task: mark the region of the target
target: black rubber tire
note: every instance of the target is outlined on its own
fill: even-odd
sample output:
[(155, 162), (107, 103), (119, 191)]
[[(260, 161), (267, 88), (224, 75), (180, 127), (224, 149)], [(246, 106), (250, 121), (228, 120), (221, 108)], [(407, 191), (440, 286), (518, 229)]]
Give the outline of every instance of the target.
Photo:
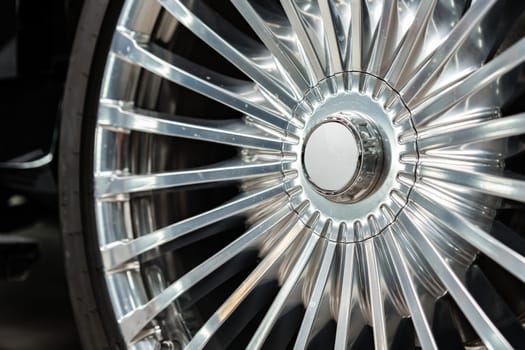
[(95, 125), (97, 106), (103, 71), (113, 34), (123, 1), (119, 0), (86, 0), (78, 26), (71, 56), (65, 89), (59, 149), (59, 200), (65, 259), (65, 265), (72, 303), (81, 340), (85, 349), (121, 349), (125, 348), (107, 295), (98, 248), (94, 222), (92, 164)]

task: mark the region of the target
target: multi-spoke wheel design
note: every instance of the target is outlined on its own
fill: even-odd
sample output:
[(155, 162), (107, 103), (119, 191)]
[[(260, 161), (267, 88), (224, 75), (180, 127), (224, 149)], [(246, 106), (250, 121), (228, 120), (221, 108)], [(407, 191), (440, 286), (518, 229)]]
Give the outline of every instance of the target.
[(107, 289), (124, 343), (134, 349), (266, 348), (391, 348), (485, 347), (495, 349), (525, 346), (523, 324), (525, 312), (525, 230), (521, 216), (525, 194), (523, 159), (525, 124), (523, 99), (525, 50), (523, 5), (521, 1), (477, 0), (263, 0), (201, 1), (185, 0), (127, 0), (114, 32), (102, 84), (93, 151), (95, 219)]

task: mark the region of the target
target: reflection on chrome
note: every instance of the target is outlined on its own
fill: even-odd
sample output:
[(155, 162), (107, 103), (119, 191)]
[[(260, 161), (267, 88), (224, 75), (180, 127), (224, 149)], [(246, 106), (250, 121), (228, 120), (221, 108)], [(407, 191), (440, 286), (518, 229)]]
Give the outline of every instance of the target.
[[(95, 149), (94, 199), (101, 254), (110, 295), (123, 337), (130, 349), (158, 349), (159, 344), (179, 344), (187, 349), (201, 349), (211, 344), (227, 347), (242, 331), (248, 349), (259, 349), (269, 342), (279, 348), (305, 349), (324, 333), (330, 347), (348, 349), (369, 329), (375, 348), (388, 349), (403, 336), (406, 322), (411, 318), (417, 346), (437, 350), (442, 335), (436, 329), (436, 300), (451, 299), (481, 342), (489, 349), (505, 349), (515, 346), (472, 293), (467, 280), (479, 255), (486, 256), (521, 282), (525, 282), (525, 257), (515, 248), (524, 242), (508, 228), (493, 236), (496, 214), (506, 199), (525, 203), (525, 179), (505, 170), (504, 158), (525, 148), (516, 145), (515, 136), (525, 134), (525, 114), (504, 115), (501, 108), (523, 88), (520, 77), (525, 59), (525, 40), (504, 39), (525, 6), (490, 0), (465, 1), (409, 0), (230, 1), (223, 5), (210, 1), (176, 0), (127, 0), (109, 52), (100, 101)], [(185, 104), (176, 98), (182, 89), (208, 103), (207, 107)], [(214, 309), (195, 317), (193, 298), (207, 298)], [(185, 56), (184, 43), (208, 50), (210, 59)], [(211, 194), (230, 187), (236, 192), (218, 203)], [(223, 341), (220, 334), (233, 318), (238, 324)], [(208, 238), (226, 236), (212, 249), (206, 247)], [(170, 90), (169, 101), (160, 109), (160, 94)], [(332, 135), (317, 131), (330, 124), (337, 124)], [(220, 297), (218, 291), (233, 280), (236, 284)], [(218, 155), (218, 149), (232, 149), (227, 158)], [(278, 327), (289, 327), (290, 335), (279, 334)], [(232, 236), (234, 224), (243, 229)], [(331, 168), (336, 174), (322, 174)]]

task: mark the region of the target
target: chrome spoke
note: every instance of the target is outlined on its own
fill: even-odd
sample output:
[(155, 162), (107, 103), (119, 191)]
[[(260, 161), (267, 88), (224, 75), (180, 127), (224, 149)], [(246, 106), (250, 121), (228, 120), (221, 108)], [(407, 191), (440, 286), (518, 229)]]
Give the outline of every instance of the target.
[(355, 71), (361, 71), (363, 68), (363, 55), (365, 50), (364, 46), (363, 37), (364, 33), (363, 12), (365, 7), (366, 9), (366, 4), (363, 4), (363, 1), (358, 0), (356, 1), (351, 1), (351, 14), (352, 12), (351, 22), (350, 45), (349, 54), (347, 58), (347, 69)]
[(349, 244), (344, 246), (344, 255), (342, 267), (341, 293), (339, 311), (337, 318), (337, 323), (335, 343), (335, 348), (340, 349), (345, 349), (349, 343), (351, 322), (352, 322), (352, 309), (354, 305), (356, 297), (353, 294), (353, 288), (349, 287), (354, 285), (355, 257), (355, 250), (354, 246)]
[(298, 66), (298, 62), (291, 56), (285, 46), (275, 34), (271, 31), (267, 22), (263, 19), (249, 2), (248, 0), (231, 0), (234, 5), (242, 15), (268, 49), (271, 51), (274, 56), (290, 76), (293, 83), (299, 92), (304, 92), (309, 88), (310, 84), (307, 76), (305, 76)]
[(433, 97), (420, 103), (412, 109), (413, 117), (416, 125), (426, 124), (431, 121), (439, 117), (445, 111), (478, 92), (524, 62), (525, 60), (525, 39), (522, 39), (504, 52), (476, 71), (456, 85), (453, 86)]
[(331, 7), (329, 0), (318, 0), (319, 5), (320, 13), (323, 19), (324, 30), (325, 32), (332, 69), (332, 73), (344, 72), (342, 58), (340, 50), (339, 43), (336, 32), (336, 26)]
[(122, 30), (116, 32), (112, 49), (114, 53), (128, 61), (171, 81), (210, 98), (239, 111), (280, 129), (285, 129), (288, 123), (285, 117), (276, 112), (263, 107), (248, 98), (247, 94), (253, 92), (253, 84), (240, 81), (220, 75), (172, 53), (146, 41), (142, 41), (138, 34)]
[[(288, 302), (290, 302), (289, 297), (292, 292), (298, 287), (299, 280), (314, 251), (317, 246), (319, 241), (319, 237), (315, 235), (311, 235), (302, 249), (302, 253), (297, 259), (293, 268), (288, 275), (284, 283), (281, 287), (270, 308), (261, 322), (246, 349), (260, 349), (263, 345), (273, 326), (279, 317), (283, 309)], [(311, 226), (315, 224), (317, 220), (317, 215), (310, 220)]]
[(366, 261), (368, 274), (369, 287), (373, 330), (374, 344), (377, 349), (387, 350), (389, 346), (387, 331), (386, 326), (383, 288), (381, 284), (382, 278), (380, 268), (380, 261), (378, 261), (376, 253), (377, 247), (374, 243), (374, 240), (369, 240), (364, 243), (364, 248), (365, 256), (361, 258)]
[(388, 58), (386, 55), (388, 55), (387, 47), (393, 38), (389, 37), (396, 31), (391, 27), (396, 25), (394, 18), (398, 0), (392, 0), (383, 2), (382, 14), (378, 26), (376, 30), (375, 39), (372, 45), (372, 51), (369, 64), (368, 64), (367, 72), (380, 77), (382, 68)]
[(450, 119), (454, 122), (439, 124), (441, 125), (433, 125), (428, 127), (418, 128), (417, 132), (414, 130), (410, 130), (401, 136), (399, 140), (400, 144), (404, 144), (421, 140), (424, 141), (428, 137), (432, 137), (439, 134), (440, 135), (452, 130), (459, 129), (463, 126), (467, 127), (468, 125), (473, 126), (473, 123), (479, 123), (491, 119), (497, 119), (502, 115), (498, 108), (483, 108), (482, 109), (465, 112), (451, 113)]
[(427, 318), (420, 299), (417, 289), (410, 271), (408, 265), (406, 258), (398, 241), (395, 237), (398, 236), (395, 228), (391, 227), (385, 239), (387, 240), (391, 248), (390, 255), (394, 263), (394, 267), (404, 295), (404, 298), (408, 306), (418, 337), (422, 349), (438, 349)]
[(248, 247), (253, 245), (273, 227), (290, 215), (290, 209), (285, 207), (281, 209), (260, 223), (252, 227), (237, 239), (180, 278), (146, 304), (135, 309), (123, 317), (119, 322), (124, 338), (128, 343), (132, 342), (135, 337), (152, 319), (188, 290)]
[(452, 165), (439, 164), (440, 168), (437, 168), (438, 164), (433, 164), (433, 167), (427, 165), (421, 168), (419, 172), (420, 176), (440, 180), (474, 190), (486, 194), (518, 201), (525, 202), (525, 178), (521, 178), (503, 177), (498, 175), (494, 175), (471, 170), (460, 170)]
[(385, 75), (385, 80), (395, 87), (399, 86), (399, 80), (405, 69), (410, 58), (414, 56), (417, 45), (419, 44), (426, 31), (428, 23), (433, 13), (438, 1), (436, 0), (431, 0), (427, 1), (421, 1), (417, 10), (414, 20), (406, 34), (401, 44), (401, 47), (395, 56), (393, 61)]
[[(451, 296), (455, 299), (456, 303), (486, 346), (490, 349), (510, 349), (512, 348), (508, 342), (491, 321), (455, 273), (450, 267), (425, 233), (425, 225), (416, 215), (409, 206), (407, 209), (400, 217), (401, 222), (407, 227), (411, 227), (411, 233), (416, 236), (419, 243), (419, 248), (432, 267), (435, 272), (446, 287)], [(421, 226), (414, 226), (412, 222), (417, 222)]]
[[(263, 66), (267, 66), (272, 64), (271, 59), (267, 59), (262, 65), (254, 62), (250, 57), (268, 56), (268, 53), (261, 53), (264, 48), (257, 44), (239, 31), (233, 26), (207, 7), (203, 2), (193, 2), (185, 0), (158, 0), (177, 20), (242, 71), (291, 108), (297, 103), (290, 91), (286, 89), (284, 85), (279, 82), (279, 77), (271, 76)], [(226, 36), (231, 41), (226, 41)], [(252, 52), (245, 51), (250, 49)]]
[(270, 308), (247, 347), (247, 349), (259, 349), (263, 346), (264, 342), (281, 313), (283, 309), (288, 302), (293, 289), (297, 287), (299, 276), (303, 271), (318, 241), (317, 236), (313, 236), (308, 240), (307, 244), (297, 262), (297, 268), (294, 268), (272, 304)]
[(226, 120), (210, 122), (193, 118), (185, 118), (166, 115), (151, 111), (143, 110), (124, 105), (120, 105), (115, 101), (101, 101), (99, 108), (99, 116), (98, 125), (155, 134), (217, 143), (240, 147), (280, 151), (284, 143), (289, 143), (294, 141), (281, 140), (241, 121), (231, 120)]
[(298, 350), (306, 348), (313, 332), (313, 326), (319, 312), (320, 307), (322, 307), (322, 301), (329, 276), (330, 271), (332, 267), (337, 246), (336, 243), (328, 242), (324, 250), (321, 260), (321, 264), (310, 299), (306, 307), (306, 311), (301, 324), (298, 335), (295, 342), (294, 349)]
[(497, 2), (497, 0), (482, 0), (474, 2), (454, 28), (448, 35), (443, 43), (430, 55), (421, 69), (417, 71), (405, 86), (400, 89), (402, 95), (409, 106), (412, 106), (414, 97), (421, 91), (424, 91), (426, 86), (434, 82), (441, 70), (451, 59), (462, 45), (468, 38), (490, 10)]
[(415, 194), (415, 200), (425, 209), (427, 216), (433, 217), (438, 220), (443, 224), (451, 228), (451, 231), (496, 262), (523, 282), (525, 283), (525, 257), (516, 252), (502, 243), (482, 229), (456, 214), (447, 210), (442, 206), (434, 202), (428, 198), (429, 194), (423, 189), (418, 188)]
[(309, 34), (307, 30), (306, 25), (300, 14), (295, 1), (285, 0), (281, 0), (282, 6), (295, 32), (309, 62), (310, 67), (318, 81), (323, 80), (326, 76), (323, 66)]
[(192, 185), (247, 179), (255, 177), (260, 177), (265, 175), (278, 174), (282, 172), (282, 162), (255, 163), (238, 160), (217, 164), (202, 168), (143, 175), (126, 175), (104, 174), (95, 176), (95, 195), (98, 197), (106, 197), (124, 194), (147, 191), (152, 191), (169, 188)]
[(147, 251), (192, 232), (200, 228), (242, 213), (256, 206), (262, 202), (285, 192), (282, 185), (278, 185), (273, 187), (256, 192), (252, 194), (246, 195), (208, 211), (176, 223), (148, 234), (141, 236), (130, 241), (119, 241), (111, 243), (101, 249), (104, 265), (107, 270), (113, 269)]
[(473, 125), (458, 126), (454, 127), (432, 128), (427, 132), (419, 133), (418, 140), (418, 146), (420, 151), (427, 151), (433, 149), (461, 145), (478, 142), (485, 142), (525, 134), (525, 114), (514, 115)]
[(304, 226), (301, 222), (297, 222), (300, 217), (296, 216), (287, 222), (285, 227), (279, 230), (284, 236), (280, 240), (263, 259), (251, 273), (236, 290), (206, 322), (194, 336), (191, 341), (185, 348), (187, 350), (198, 350), (203, 349), (210, 340), (211, 337), (219, 328), (234, 312), (246, 298), (263, 280), (268, 279), (276, 274), (276, 270), (282, 261), (283, 255), (292, 245), (298, 238), (299, 233), (301, 233)]

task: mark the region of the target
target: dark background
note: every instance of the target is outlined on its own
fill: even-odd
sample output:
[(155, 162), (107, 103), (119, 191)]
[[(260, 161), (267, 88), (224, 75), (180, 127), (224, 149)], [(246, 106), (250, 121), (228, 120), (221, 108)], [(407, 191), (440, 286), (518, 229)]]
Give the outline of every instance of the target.
[(11, 232), (1, 232), (2, 235), (18, 235), (34, 239), (38, 243), (39, 251), (39, 258), (31, 268), (23, 281), (0, 281), (0, 350), (60, 350), (64, 349), (73, 350), (81, 348), (70, 304), (62, 257), (62, 249), (56, 216), (49, 213), (30, 226)]
[[(0, 212), (0, 350), (31, 350), (64, 349), (73, 350), (81, 348), (71, 308), (63, 264), (63, 256), (57, 211), (56, 178), (56, 158), (53, 154), (61, 109), (63, 91), (71, 47), (83, 1), (79, 0), (0, 0)], [(12, 165), (36, 160), (50, 153), (51, 161), (41, 167), (23, 170), (13, 169)]]

